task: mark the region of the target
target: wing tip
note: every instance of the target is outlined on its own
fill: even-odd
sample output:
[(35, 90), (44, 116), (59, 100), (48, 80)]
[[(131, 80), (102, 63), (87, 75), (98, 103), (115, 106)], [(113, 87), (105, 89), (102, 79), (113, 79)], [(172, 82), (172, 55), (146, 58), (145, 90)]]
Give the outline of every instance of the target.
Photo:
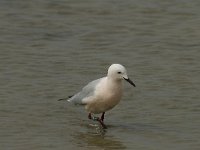
[(67, 98), (63, 98), (57, 100), (59, 101), (66, 100), (70, 102), (70, 98), (74, 97), (73, 96), (72, 94), (71, 96), (68, 96)]

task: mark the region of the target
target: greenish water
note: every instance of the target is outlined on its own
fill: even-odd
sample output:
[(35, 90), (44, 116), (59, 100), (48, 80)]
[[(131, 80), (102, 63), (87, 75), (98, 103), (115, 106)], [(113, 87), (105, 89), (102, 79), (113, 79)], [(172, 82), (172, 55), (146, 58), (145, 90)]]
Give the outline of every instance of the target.
[[(58, 150), (69, 149), (87, 149), (100, 150), (120, 149), (153, 150), (157, 149), (168, 150), (198, 150), (200, 146), (200, 72), (200, 42), (200, 18), (200, 2), (195, 0), (178, 0), (172, 1), (152, 0), (148, 1), (132, 0), (123, 1), (117, 0), (113, 1), (103, 0), (88, 0), (84, 1), (78, 0), (34, 0), (0, 0), (0, 106), (0, 149), (9, 150), (16, 150), (39, 149), (45, 150), (54, 149)], [(82, 108), (73, 106), (65, 102), (58, 102), (57, 99), (73, 94), (90, 81), (106, 75), (108, 66), (113, 63), (121, 63), (126, 67), (130, 78), (136, 83), (137, 87), (133, 89), (128, 83), (123, 84), (125, 91), (121, 103), (112, 110), (106, 113), (105, 122), (109, 129), (103, 130), (96, 124), (87, 119), (87, 114)]]

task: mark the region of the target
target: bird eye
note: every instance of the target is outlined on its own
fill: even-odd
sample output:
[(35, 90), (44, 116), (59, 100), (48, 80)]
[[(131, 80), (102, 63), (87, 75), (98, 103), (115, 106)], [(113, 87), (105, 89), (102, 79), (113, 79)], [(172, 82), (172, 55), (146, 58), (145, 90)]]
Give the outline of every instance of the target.
[(121, 74), (121, 72), (118, 72), (118, 74)]

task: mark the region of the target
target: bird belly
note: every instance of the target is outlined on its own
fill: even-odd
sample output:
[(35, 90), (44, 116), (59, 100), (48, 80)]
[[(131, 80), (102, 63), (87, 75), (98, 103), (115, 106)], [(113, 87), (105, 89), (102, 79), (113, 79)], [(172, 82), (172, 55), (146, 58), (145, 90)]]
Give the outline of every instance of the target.
[(91, 113), (95, 113), (96, 114), (105, 112), (111, 109), (118, 104), (121, 98), (122, 94), (119, 92), (120, 93), (111, 94), (103, 97), (101, 96), (102, 97), (99, 96), (91, 98), (92, 100), (86, 104), (86, 110)]

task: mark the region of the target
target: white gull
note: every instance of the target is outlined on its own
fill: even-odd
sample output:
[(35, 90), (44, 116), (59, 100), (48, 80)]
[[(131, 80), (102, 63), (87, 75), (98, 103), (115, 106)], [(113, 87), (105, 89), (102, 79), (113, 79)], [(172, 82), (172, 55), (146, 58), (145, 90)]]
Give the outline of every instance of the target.
[[(135, 86), (135, 84), (128, 77), (125, 67), (119, 64), (113, 64), (109, 67), (108, 71), (107, 76), (93, 81), (87, 84), (81, 91), (74, 95), (69, 97), (68, 101), (74, 103), (74, 104), (85, 105), (85, 108), (89, 114), (87, 118), (94, 120), (99, 121), (101, 125), (105, 128), (107, 128), (106, 127), (103, 121), (104, 121), (104, 116), (105, 112), (111, 109), (118, 104), (122, 96), (122, 80), (124, 79), (130, 83), (131, 85)], [(92, 116), (92, 113), (97, 114), (102, 113), (102, 114), (101, 118)], [(63, 99), (58, 99), (61, 100), (67, 99), (65, 98)]]

